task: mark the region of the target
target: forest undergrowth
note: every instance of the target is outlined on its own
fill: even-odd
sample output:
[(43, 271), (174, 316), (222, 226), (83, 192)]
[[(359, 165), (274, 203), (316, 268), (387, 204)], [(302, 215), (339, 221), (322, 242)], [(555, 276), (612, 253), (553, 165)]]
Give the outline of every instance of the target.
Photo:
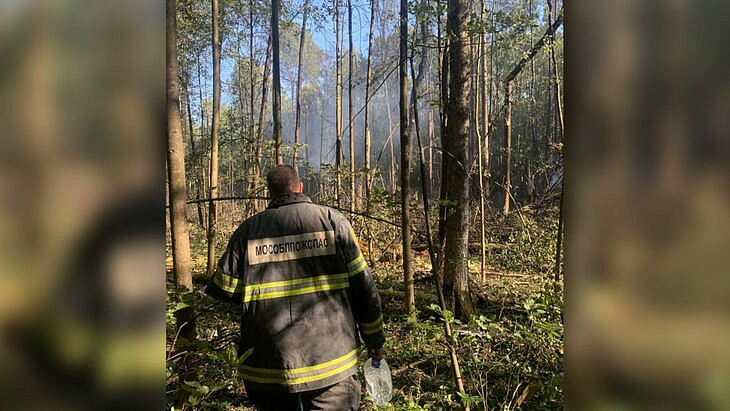
[[(373, 274), (381, 294), (387, 339), (385, 353), (393, 375), (394, 396), (390, 403), (378, 408), (364, 395), (361, 410), (385, 409), (389, 410), (456, 409), (465, 401), (474, 409), (506, 410), (517, 409), (563, 409), (563, 284), (554, 281), (555, 237), (557, 226), (557, 205), (534, 210), (526, 208), (504, 217), (495, 212), (488, 225), (488, 251), (485, 284), (480, 284), (480, 248), (472, 249), (469, 266), (472, 277), (472, 292), (478, 313), (468, 321), (458, 321), (449, 310), (443, 312), (437, 304), (427, 251), (415, 252), (415, 265), (417, 322), (409, 321), (401, 303), (403, 294), (402, 269), (399, 256), (376, 255)], [(235, 347), (239, 332), (240, 307), (215, 301), (201, 292), (204, 287), (205, 248), (204, 231), (192, 229), (191, 236), (196, 273), (195, 292), (182, 302), (177, 296), (172, 276), (168, 270), (167, 319), (168, 342), (167, 381), (168, 409), (172, 409), (179, 395), (186, 394), (193, 409), (230, 410), (248, 410), (252, 408), (236, 370), (238, 363)], [(195, 305), (197, 341), (191, 343), (177, 338), (174, 311), (190, 304)], [(456, 347), (465, 384), (466, 397), (456, 394), (447, 343)], [(370, 231), (376, 239), (373, 253), (378, 253), (377, 238), (384, 238), (389, 226), (369, 224)], [(179, 367), (185, 362), (193, 370), (182, 385), (178, 384)], [(443, 320), (450, 321), (455, 334), (450, 342), (444, 338)], [(478, 229), (471, 237), (472, 246), (479, 237)]]

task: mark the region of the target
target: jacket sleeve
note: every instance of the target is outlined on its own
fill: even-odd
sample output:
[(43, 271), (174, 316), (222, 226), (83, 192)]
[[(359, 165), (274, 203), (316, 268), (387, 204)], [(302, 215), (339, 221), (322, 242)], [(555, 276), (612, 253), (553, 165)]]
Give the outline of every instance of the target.
[(347, 266), (350, 288), (351, 307), (362, 339), (368, 348), (381, 348), (385, 341), (381, 303), (377, 289), (370, 271), (360, 249), (353, 229), (348, 221), (342, 217), (337, 224), (337, 240), (340, 251), (344, 257)]
[(243, 279), (243, 274), (242, 270), (243, 266), (241, 244), (239, 233), (235, 233), (230, 240), (224, 253), (219, 260), (213, 275), (209, 281), (205, 289), (205, 294), (222, 301), (237, 303), (242, 303)]

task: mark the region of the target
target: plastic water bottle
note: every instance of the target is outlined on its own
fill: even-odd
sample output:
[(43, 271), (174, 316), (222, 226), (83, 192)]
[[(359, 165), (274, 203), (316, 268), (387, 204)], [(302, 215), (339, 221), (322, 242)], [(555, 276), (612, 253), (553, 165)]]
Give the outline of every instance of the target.
[(374, 360), (370, 357), (365, 363), (363, 369), (367, 392), (372, 399), (373, 403), (377, 405), (381, 405), (389, 402), (392, 397), (392, 384), (390, 368), (385, 360)]

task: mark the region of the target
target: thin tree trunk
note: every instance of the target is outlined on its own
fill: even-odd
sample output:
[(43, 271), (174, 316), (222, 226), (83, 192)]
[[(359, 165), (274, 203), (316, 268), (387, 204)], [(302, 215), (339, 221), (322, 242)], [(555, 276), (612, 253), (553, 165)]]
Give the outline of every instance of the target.
[[(251, 137), (256, 147), (255, 152), (256, 157), (254, 163), (252, 189), (253, 195), (257, 194), (258, 186), (261, 175), (261, 167), (260, 156), (261, 144), (256, 129), (256, 125), (254, 121), (255, 81), (254, 64), (255, 66), (254, 29), (253, 0), (249, 0), (249, 45), (250, 59), (249, 64), (250, 86), (250, 129)], [(258, 212), (259, 201), (255, 199), (252, 203), (252, 210), (254, 214)]]
[(354, 106), (353, 83), (353, 47), (352, 24), (352, 7), (351, 0), (347, 0), (348, 14), (348, 42), (349, 46), (348, 57), (348, 120), (349, 142), (349, 150), (350, 162), (349, 166), (350, 180), (350, 211), (354, 211), (356, 202), (355, 189), (355, 163), (354, 123)]
[(408, 131), (408, 108), (407, 71), (408, 11), (408, 0), (400, 0), (400, 37), (399, 72), (400, 96), (399, 100), (400, 114), (401, 154), (401, 198), (403, 262), (405, 293), (404, 298), (404, 309), (415, 320), (415, 300), (413, 276), (411, 264), (411, 242), (410, 219), (410, 186), (409, 182), (411, 154), (410, 137)]
[[(440, 122), (441, 144), (441, 156), (442, 162), (439, 200), (439, 245), (443, 246), (446, 236), (446, 216), (447, 210), (445, 205), (447, 196), (448, 182), (446, 175), (451, 163), (451, 158), (445, 155), (448, 137), (446, 133), (447, 117), (447, 105), (449, 93), (448, 78), (449, 80), (449, 45), (448, 38), (441, 49), (441, 43), (443, 35), (442, 26), (442, 17), (440, 14), (437, 20), (438, 46), (441, 54), (440, 69)], [(440, 10), (441, 0), (437, 0)]]
[(366, 212), (370, 212), (371, 171), (370, 170), (371, 143), (369, 109), (369, 103), (371, 87), (372, 63), (372, 52), (374, 32), (374, 23), (377, 0), (371, 0), (371, 9), (369, 29), (366, 77), (365, 96), (364, 119), (364, 132), (365, 136), (364, 147), (365, 186), (365, 200)]
[(296, 88), (295, 128), (294, 133), (294, 146), (292, 162), (295, 169), (298, 169), (298, 153), (299, 149), (298, 146), (300, 138), (301, 97), (302, 66), (303, 58), (303, 52), (305, 40), (307, 15), (308, 15), (308, 0), (305, 0), (303, 7), (303, 13), (298, 56), (298, 66)]
[[(205, 125), (207, 120), (204, 108), (204, 101), (202, 89), (201, 64), (199, 55), (196, 55), (197, 69), (198, 91), (200, 114), (200, 121), (201, 139), (208, 134)], [(199, 187), (200, 191), (207, 192), (206, 183), (207, 182), (206, 169), (204, 161), (204, 156), (201, 154), (199, 159), (200, 163), (197, 167), (199, 171)], [(206, 230), (207, 234), (207, 226), (204, 220), (202, 228)], [(200, 197), (199, 193), (197, 193), (196, 198)]]
[[(480, 223), (480, 279), (482, 284), (485, 284), (486, 248), (485, 217), (484, 188), (483, 157), (483, 152), (482, 133), (486, 133), (486, 128), (482, 129), (484, 125), (483, 118), (483, 102), (486, 97), (482, 87), (483, 73), (486, 69), (483, 58), (484, 50), (483, 33), (480, 33), (477, 49), (476, 85), (474, 94), (475, 98), (475, 123), (474, 128), (476, 132), (478, 157), (477, 158), (478, 162), (477, 169), (479, 177)], [(480, 21), (484, 15), (484, 0), (481, 0)]]
[(342, 95), (343, 91), (342, 82), (342, 71), (340, 55), (340, 25), (339, 0), (334, 0), (335, 4), (334, 8), (335, 16), (336, 48), (335, 46), (336, 74), (336, 158), (335, 163), (336, 185), (335, 189), (336, 203), (338, 207), (341, 205), (341, 188), (342, 184), (341, 177), (341, 169), (343, 157), (342, 142)]
[[(390, 151), (390, 158), (389, 171), (390, 185), (391, 193), (395, 193), (396, 189), (396, 180), (395, 176), (396, 172), (395, 167), (395, 162), (393, 142), (392, 139), (389, 141)], [(388, 114), (388, 129), (393, 131), (392, 117), (388, 85), (388, 78), (384, 82), (385, 94), (386, 106), (386, 110)]]
[(505, 93), (504, 97), (505, 115), (504, 125), (505, 129), (504, 158), (504, 179), (503, 188), (504, 194), (503, 207), (502, 211), (504, 215), (509, 214), (510, 206), (511, 186), (511, 163), (512, 129), (511, 125), (512, 119), (512, 100), (513, 82), (509, 81), (505, 83)]
[(475, 311), (471, 300), (467, 262), (468, 254), (469, 214), (469, 183), (467, 166), (468, 162), (467, 150), (468, 146), (469, 108), (468, 98), (469, 94), (469, 38), (465, 30), (468, 23), (468, 6), (465, 0), (448, 0), (448, 30), (451, 40), (449, 48), (450, 59), (449, 72), (450, 70), (448, 121), (446, 128), (447, 141), (445, 155), (451, 158), (451, 167), (447, 168), (444, 178), (448, 180), (447, 201), (452, 204), (446, 222), (446, 239), (444, 281), (446, 296), (452, 298), (455, 315), (462, 319), (467, 319)]
[[(263, 175), (262, 171), (263, 163), (263, 155), (262, 151), (263, 139), (263, 133), (265, 122), (265, 116), (268, 99), (269, 83), (271, 69), (273, 57), (273, 37), (270, 31), (269, 34), (267, 43), (266, 60), (264, 66), (262, 85), (262, 95), (259, 113), (257, 136), (257, 145), (256, 152), (258, 167), (258, 172), (255, 177), (255, 183), (258, 184), (260, 179)], [(265, 207), (265, 203), (260, 205)]]
[(279, 22), (279, 14), (280, 0), (272, 0), (272, 11), (271, 24), (273, 51), (273, 104), (272, 102), (274, 130), (273, 129), (275, 150), (276, 164), (283, 164), (283, 158), (282, 135), (281, 112), (281, 93), (280, 60)]
[[(483, 148), (482, 152), (484, 157), (482, 173), (480, 174), (489, 173), (489, 147), (490, 125), (490, 119), (488, 113), (488, 95), (487, 86), (488, 70), (486, 44), (486, 35), (483, 31), (480, 36), (480, 45), (481, 49), (480, 53), (482, 70), (481, 69), (480, 84), (481, 94), (482, 98), (481, 103), (481, 123), (483, 139)], [(488, 198), (489, 188), (488, 181), (483, 182), (481, 195), (483, 202)], [(485, 2), (485, 0), (481, 0), (481, 10), (482, 18), (486, 16), (487, 12)]]
[[(210, 187), (210, 193), (209, 198), (214, 199), (218, 196), (218, 147), (219, 143), (218, 138), (220, 118), (220, 50), (219, 27), (219, 7), (218, 0), (212, 0), (212, 37), (213, 59), (213, 106), (211, 136)], [(208, 248), (207, 275), (212, 275), (215, 269), (216, 261), (217, 210), (215, 201), (209, 201)]]

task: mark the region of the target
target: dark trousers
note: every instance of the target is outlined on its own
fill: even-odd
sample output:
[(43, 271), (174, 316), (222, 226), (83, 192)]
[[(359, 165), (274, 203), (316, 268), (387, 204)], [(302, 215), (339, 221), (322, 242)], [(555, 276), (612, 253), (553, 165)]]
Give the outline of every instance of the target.
[(255, 405), (258, 411), (298, 411), (321, 410), (357, 410), (361, 399), (361, 385), (355, 374), (336, 384), (316, 390), (297, 393), (286, 393), (275, 391), (251, 390), (246, 387), (249, 398)]

